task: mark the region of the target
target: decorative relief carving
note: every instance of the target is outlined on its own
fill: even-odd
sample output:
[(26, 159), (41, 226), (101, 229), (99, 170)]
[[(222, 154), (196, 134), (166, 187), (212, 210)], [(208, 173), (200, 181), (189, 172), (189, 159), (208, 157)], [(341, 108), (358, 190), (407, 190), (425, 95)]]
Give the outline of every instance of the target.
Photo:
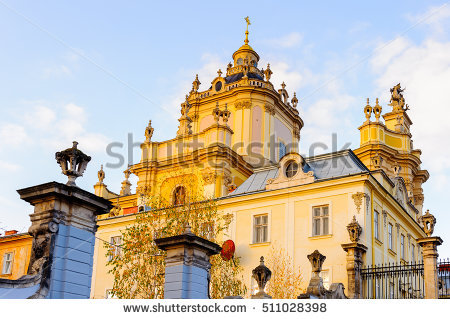
[(387, 212), (388, 211), (384, 210), (382, 212), (383, 216), (384, 226), (385, 228), (387, 224)]
[(353, 193), (352, 198), (354, 201), (358, 214), (360, 214), (361, 207), (363, 203), (363, 199), (365, 198), (366, 199), (367, 211), (369, 208), (369, 204), (370, 196), (367, 194), (362, 192), (358, 192), (354, 194)]
[(212, 184), (215, 182), (216, 176), (214, 169), (211, 168), (207, 168), (202, 171), (202, 177), (206, 185), (211, 184)]
[(247, 108), (247, 109), (251, 108), (252, 104), (251, 101), (247, 100), (245, 101), (239, 101), (235, 103), (235, 108), (238, 109)]
[(265, 112), (267, 112), (272, 115), (275, 115), (275, 107), (273, 105), (269, 104), (265, 104), (264, 107)]

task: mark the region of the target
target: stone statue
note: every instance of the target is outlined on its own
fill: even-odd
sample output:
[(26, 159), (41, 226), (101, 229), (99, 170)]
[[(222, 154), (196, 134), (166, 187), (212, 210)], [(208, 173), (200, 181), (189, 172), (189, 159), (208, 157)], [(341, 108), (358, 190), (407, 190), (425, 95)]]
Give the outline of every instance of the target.
[(270, 64), (268, 62), (266, 70), (264, 72), (266, 79), (266, 81), (270, 81), (271, 76), (273, 73), (270, 68)]
[(103, 181), (105, 177), (105, 172), (103, 170), (103, 165), (101, 165), (101, 169), (98, 172), (98, 179), (100, 184), (103, 184)]
[(145, 130), (146, 142), (150, 142), (154, 131), (154, 129), (151, 124), (151, 120), (150, 119), (148, 125)]

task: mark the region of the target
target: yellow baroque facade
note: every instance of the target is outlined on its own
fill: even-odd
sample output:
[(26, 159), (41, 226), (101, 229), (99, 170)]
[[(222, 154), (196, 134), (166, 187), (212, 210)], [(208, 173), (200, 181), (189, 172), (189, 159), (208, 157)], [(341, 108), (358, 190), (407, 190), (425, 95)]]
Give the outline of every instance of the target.
[[(141, 146), (142, 154), (140, 162), (127, 168), (119, 195), (111, 192), (104, 183), (105, 173), (102, 168), (99, 172), (99, 181), (94, 187), (96, 195), (110, 199), (115, 206), (109, 215), (99, 218), (95, 252), (91, 294), (91, 298), (105, 298), (113, 285), (113, 278), (108, 274), (105, 242), (120, 243), (121, 231), (134, 222), (136, 214), (146, 209), (144, 196), (159, 196), (175, 204), (180, 197), (192, 196), (185, 189), (202, 191), (204, 195), (218, 198), (220, 212), (234, 216), (226, 237), (236, 242), (236, 254), (241, 258), (246, 286), (252, 289), (251, 270), (258, 264), (259, 256), (267, 256), (272, 246), (283, 248), (292, 258), (295, 266), (302, 269), (305, 287), (310, 279), (310, 264), (306, 256), (317, 249), (327, 257), (322, 271), (325, 284), (340, 281), (347, 287), (346, 254), (341, 245), (350, 242), (347, 226), (354, 219), (362, 226), (360, 242), (369, 248), (364, 257), (364, 264), (375, 264), (391, 262), (407, 262), (420, 259), (421, 254), (416, 239), (426, 236), (418, 220), (422, 216), (423, 192), (421, 186), (429, 177), (428, 172), (420, 168), (420, 150), (413, 148), (410, 130), (411, 123), (400, 85), (391, 89), (392, 97), (389, 105), (392, 109), (380, 119), (382, 109), (377, 100), (375, 106), (365, 105), (366, 121), (360, 126), (361, 144), (358, 149), (304, 158), (299, 155), (298, 144), (303, 123), (297, 108), (298, 102), (295, 92), (290, 100), (285, 83), (277, 91), (270, 81), (272, 72), (269, 65), (262, 69), (258, 67), (259, 56), (249, 44), (247, 30), (244, 45), (232, 54), (233, 62), (228, 64), (224, 73), (219, 69), (208, 90), (200, 91), (200, 79), (196, 76), (191, 90), (182, 104), (178, 130), (175, 138), (160, 142), (152, 141), (153, 129), (150, 121), (145, 131), (145, 141)], [(131, 193), (130, 174), (138, 176), (135, 194)]]
[(32, 237), (27, 233), (18, 233), (15, 231), (7, 231), (3, 237), (0, 237), (0, 265), (1, 267), (0, 278), (15, 280), (27, 274), (28, 267), (30, 259), (32, 243)]

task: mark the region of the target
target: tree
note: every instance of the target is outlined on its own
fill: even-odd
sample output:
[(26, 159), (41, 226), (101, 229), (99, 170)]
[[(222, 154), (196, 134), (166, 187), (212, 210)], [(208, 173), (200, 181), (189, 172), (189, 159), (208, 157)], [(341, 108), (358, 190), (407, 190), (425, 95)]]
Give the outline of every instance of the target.
[[(137, 214), (134, 224), (122, 231), (122, 243), (120, 247), (121, 252), (117, 254), (117, 249), (106, 242), (109, 271), (114, 277), (113, 295), (118, 298), (164, 298), (164, 288), (165, 252), (158, 249), (154, 241), (155, 238), (174, 236), (183, 233), (187, 222), (191, 227), (192, 232), (199, 236), (220, 244), (223, 237), (231, 222), (231, 216), (221, 214), (217, 209), (217, 201), (211, 198), (206, 198), (194, 183), (195, 179), (191, 176), (180, 176), (166, 179), (160, 188), (173, 189), (173, 193), (159, 196), (145, 195), (145, 205), (148, 209)], [(234, 261), (225, 261), (218, 255), (211, 258), (211, 279), (210, 290), (212, 298), (220, 298), (233, 295), (244, 295), (246, 290), (241, 273), (242, 268), (237, 257)], [(166, 183), (168, 179), (172, 187)]]
[(304, 291), (301, 287), (303, 280), (300, 267), (296, 268), (294, 267), (292, 259), (283, 248), (278, 247), (275, 243), (271, 248), (266, 264), (266, 266), (272, 271), (272, 275), (267, 285), (267, 293), (275, 299), (295, 299)]

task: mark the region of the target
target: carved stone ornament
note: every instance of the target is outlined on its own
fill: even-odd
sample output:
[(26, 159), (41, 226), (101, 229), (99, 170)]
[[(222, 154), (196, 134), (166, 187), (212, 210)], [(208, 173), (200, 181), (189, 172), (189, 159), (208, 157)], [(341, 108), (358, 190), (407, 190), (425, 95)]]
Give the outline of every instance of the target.
[(114, 205), (112, 209), (110, 211), (108, 215), (108, 217), (112, 217), (119, 216), (122, 209), (119, 203), (119, 198), (117, 198), (116, 205)]
[(391, 95), (390, 105), (393, 107), (393, 111), (396, 112), (405, 111), (409, 108), (405, 105), (405, 100), (402, 93), (403, 93), (404, 89), (402, 89), (400, 83), (399, 83), (390, 89)]
[(376, 122), (379, 122), (379, 119), (382, 112), (382, 108), (379, 104), (379, 101), (377, 97), (376, 100), (376, 104), (373, 108), (373, 111), (375, 115)]
[(313, 183), (315, 179), (313, 171), (304, 172), (303, 169), (304, 164), (304, 160), (302, 156), (297, 153), (291, 152), (283, 157), (280, 162), (278, 172), (276, 177), (272, 179), (267, 180), (266, 188), (267, 190), (284, 188), (288, 187), (301, 185), (306, 184)]
[(261, 256), (260, 261), (260, 265), (255, 268), (252, 272), (252, 276), (256, 281), (258, 285), (258, 293), (251, 297), (254, 298), (272, 298), (264, 292), (265, 287), (267, 283), (270, 279), (272, 274), (271, 270), (264, 265), (264, 258), (265, 257)]
[(250, 100), (245, 100), (247, 101), (239, 101), (235, 103), (235, 108), (238, 109), (247, 108), (247, 109), (251, 108), (252, 104)]
[(358, 215), (359, 214), (361, 209), (361, 205), (363, 204), (363, 199), (365, 198), (368, 204), (369, 199), (369, 195), (368, 195), (365, 193), (362, 192), (358, 192), (352, 195), (352, 200), (353, 198), (357, 211)]
[(434, 227), (436, 223), (436, 218), (427, 210), (425, 215), (420, 216), (419, 219), (419, 223), (423, 224), (422, 225), (422, 227), (426, 235), (429, 237), (431, 236), (434, 230)]
[(357, 221), (355, 216), (353, 216), (353, 218), (351, 222), (347, 225), (347, 229), (349, 234), (349, 237), (352, 242), (357, 243), (362, 232), (362, 228), (358, 222)]
[(206, 185), (212, 184), (215, 182), (216, 176), (214, 169), (210, 168), (205, 168), (207, 169), (202, 170), (202, 176), (203, 180)]
[(384, 210), (382, 212), (383, 216), (384, 224), (385, 228), (387, 224), (387, 212), (388, 211)]
[(313, 276), (318, 277), (322, 269), (323, 264), (326, 258), (327, 257), (323, 255), (317, 250), (315, 250), (312, 254), (308, 255), (307, 256), (307, 257), (311, 264)]
[(275, 109), (274, 105), (269, 104), (265, 104), (264, 107), (265, 112), (267, 112), (272, 115), (275, 115)]
[(82, 176), (88, 164), (92, 157), (85, 155), (81, 150), (77, 149), (78, 142), (74, 141), (73, 143), (73, 147), (60, 152), (56, 152), (55, 157), (57, 161), (61, 167), (62, 173), (68, 177), (67, 185), (72, 186), (76, 186), (75, 182), (76, 178)]
[(188, 100), (188, 96), (186, 96), (186, 100), (185, 102), (181, 104), (181, 116), (178, 120), (180, 123), (179, 128), (178, 126), (177, 136), (189, 135), (192, 134), (192, 128), (191, 126), (192, 120), (188, 115), (189, 111), (192, 107)]

